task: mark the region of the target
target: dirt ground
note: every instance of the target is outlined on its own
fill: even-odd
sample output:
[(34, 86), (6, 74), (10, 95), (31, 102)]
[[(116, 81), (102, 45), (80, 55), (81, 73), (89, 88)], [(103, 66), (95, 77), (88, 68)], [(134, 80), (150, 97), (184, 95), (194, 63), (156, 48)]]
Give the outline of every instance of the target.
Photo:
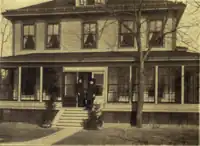
[(84, 130), (64, 139), (56, 144), (57, 145), (82, 145), (86, 145), (90, 144), (93, 145), (118, 144), (122, 145), (139, 144), (145, 144), (162, 145), (160, 144), (167, 145), (198, 145), (198, 128), (175, 127), (159, 128), (145, 127), (141, 129), (136, 128), (132, 127), (125, 128), (115, 127), (109, 127), (111, 128), (106, 128), (99, 130), (88, 130), (90, 131)]
[(4, 123), (0, 123), (0, 143), (11, 142), (21, 142), (36, 139), (42, 137), (47, 136), (54, 133), (55, 132), (59, 130), (60, 129), (54, 128), (50, 128), (48, 129), (42, 128), (36, 125), (24, 123), (18, 123), (12, 122), (14, 123), (8, 122)]

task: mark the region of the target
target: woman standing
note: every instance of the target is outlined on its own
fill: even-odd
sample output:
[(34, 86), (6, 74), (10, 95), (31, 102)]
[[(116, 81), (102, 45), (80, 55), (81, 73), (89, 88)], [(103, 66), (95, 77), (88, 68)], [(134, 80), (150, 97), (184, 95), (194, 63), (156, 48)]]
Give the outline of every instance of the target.
[(94, 100), (95, 99), (96, 91), (95, 79), (91, 79), (89, 83), (87, 95), (87, 107), (90, 111), (92, 109)]
[(85, 102), (84, 91), (83, 80), (80, 78), (78, 81), (77, 85), (77, 89), (78, 103), (79, 108), (80, 107), (84, 107), (85, 106)]

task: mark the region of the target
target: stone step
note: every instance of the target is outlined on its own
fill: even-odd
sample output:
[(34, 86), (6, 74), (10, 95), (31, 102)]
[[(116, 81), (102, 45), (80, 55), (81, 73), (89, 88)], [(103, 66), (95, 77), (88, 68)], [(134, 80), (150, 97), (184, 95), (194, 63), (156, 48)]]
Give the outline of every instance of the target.
[(83, 109), (85, 108), (83, 107), (68, 107), (70, 108), (66, 108), (65, 111), (87, 111)]
[(72, 117), (74, 116), (69, 117), (65, 116), (62, 116), (58, 119), (61, 120), (69, 120), (67, 119), (76, 120), (81, 120), (89, 118), (87, 117), (89, 116), (83, 116), (85, 117), (81, 116), (78, 116), (74, 117), (76, 116)]
[(82, 123), (84, 119), (68, 119), (62, 120), (60, 119), (59, 118), (58, 123)]
[(66, 114), (88, 114), (88, 111), (74, 111), (70, 110), (72, 111), (65, 111), (64, 110), (63, 115)]
[(88, 114), (78, 113), (74, 114), (70, 113), (66, 113), (64, 114), (63, 114), (59, 117), (70, 117), (68, 118), (75, 117), (88, 117)]
[(70, 128), (81, 128), (82, 130), (83, 126), (69, 126), (71, 125), (67, 126), (58, 125), (54, 125), (51, 127), (58, 128), (63, 128), (61, 129)]
[(58, 126), (69, 127), (82, 127), (82, 123), (58, 123), (57, 122), (56, 127)]

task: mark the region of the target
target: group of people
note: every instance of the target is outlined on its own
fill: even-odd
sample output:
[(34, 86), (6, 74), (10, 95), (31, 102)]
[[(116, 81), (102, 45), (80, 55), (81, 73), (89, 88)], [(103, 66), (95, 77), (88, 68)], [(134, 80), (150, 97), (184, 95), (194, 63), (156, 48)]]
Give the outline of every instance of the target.
[(93, 106), (93, 103), (95, 99), (96, 93), (96, 89), (95, 80), (93, 77), (89, 82), (89, 84), (87, 89), (84, 89), (84, 86), (83, 79), (80, 78), (78, 81), (77, 85), (77, 89), (76, 87), (77, 91), (78, 101), (79, 107), (84, 107), (89, 110), (91, 110)]

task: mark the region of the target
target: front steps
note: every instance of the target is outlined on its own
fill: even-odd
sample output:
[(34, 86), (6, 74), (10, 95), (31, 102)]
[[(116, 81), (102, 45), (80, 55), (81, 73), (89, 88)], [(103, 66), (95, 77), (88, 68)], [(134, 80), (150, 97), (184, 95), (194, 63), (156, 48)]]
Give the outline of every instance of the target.
[(59, 111), (54, 119), (54, 120), (52, 124), (53, 127), (65, 128), (70, 127), (83, 127), (82, 124), (84, 119), (88, 119), (88, 111), (83, 109), (84, 108), (80, 108), (72, 107), (74, 108), (69, 107), (68, 108), (64, 108)]

